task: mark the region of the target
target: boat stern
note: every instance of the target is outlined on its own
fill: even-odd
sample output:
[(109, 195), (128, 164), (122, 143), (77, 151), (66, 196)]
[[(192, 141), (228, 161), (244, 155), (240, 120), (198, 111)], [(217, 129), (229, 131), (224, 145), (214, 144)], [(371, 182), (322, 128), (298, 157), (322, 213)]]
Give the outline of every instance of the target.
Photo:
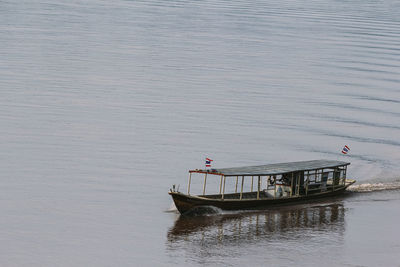
[(345, 182), (345, 188), (346, 188), (355, 183), (356, 181), (357, 180), (350, 179), (346, 179)]

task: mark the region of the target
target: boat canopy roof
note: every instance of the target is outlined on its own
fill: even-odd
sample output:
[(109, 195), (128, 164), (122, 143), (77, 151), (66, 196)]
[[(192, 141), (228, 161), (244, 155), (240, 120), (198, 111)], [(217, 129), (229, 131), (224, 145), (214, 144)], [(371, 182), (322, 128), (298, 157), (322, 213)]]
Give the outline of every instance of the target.
[(271, 175), (275, 175), (294, 172), (299, 171), (306, 171), (329, 168), (333, 168), (350, 165), (350, 163), (341, 161), (329, 160), (313, 160), (309, 161), (304, 161), (294, 162), (280, 163), (264, 165), (253, 166), (237, 167), (230, 168), (208, 169), (202, 169), (191, 170), (188, 172), (201, 173), (206, 173), (218, 175), (231, 176), (254, 176)]

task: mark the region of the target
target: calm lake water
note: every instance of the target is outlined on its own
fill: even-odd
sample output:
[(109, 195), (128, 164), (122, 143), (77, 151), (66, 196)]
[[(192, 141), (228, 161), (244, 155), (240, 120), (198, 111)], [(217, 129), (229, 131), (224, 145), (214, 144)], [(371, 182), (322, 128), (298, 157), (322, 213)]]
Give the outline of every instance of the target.
[[(395, 0), (313, 1), (291, 0), (275, 1), (101, 1), (59, 1), (0, 1), (0, 213), (0, 266), (148, 266), (195, 265), (350, 266), (400, 266), (400, 171), (400, 2)], [(185, 189), (188, 169), (202, 168), (206, 157), (211, 157), (215, 168), (326, 158), (351, 162), (348, 175), (358, 181), (349, 194), (334, 200), (256, 212), (220, 213), (201, 217), (182, 218), (170, 209), (172, 202), (167, 192), (173, 183)], [(339, 153), (345, 144), (352, 149), (347, 157)], [(199, 181), (194, 183), (193, 190), (201, 190)]]

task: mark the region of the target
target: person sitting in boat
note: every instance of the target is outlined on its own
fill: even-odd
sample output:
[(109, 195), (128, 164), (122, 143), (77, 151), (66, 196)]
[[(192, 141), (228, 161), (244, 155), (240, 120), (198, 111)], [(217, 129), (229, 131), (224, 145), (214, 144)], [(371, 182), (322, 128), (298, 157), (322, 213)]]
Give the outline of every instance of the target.
[(281, 180), (283, 185), (290, 185), (290, 179), (289, 174), (284, 174), (283, 173), (282, 178)]
[(282, 186), (278, 186), (277, 189), (277, 197), (282, 197), (283, 195), (283, 193)]
[(276, 181), (276, 176), (270, 176), (268, 180), (269, 181), (269, 185), (274, 185)]

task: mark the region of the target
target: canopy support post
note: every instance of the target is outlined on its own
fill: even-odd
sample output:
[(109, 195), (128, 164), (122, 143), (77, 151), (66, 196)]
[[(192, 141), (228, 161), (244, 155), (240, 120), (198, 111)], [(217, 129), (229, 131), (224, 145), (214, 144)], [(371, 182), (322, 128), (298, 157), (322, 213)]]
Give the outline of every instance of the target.
[(291, 177), (290, 192), (290, 197), (292, 197), (293, 193), (293, 183), (294, 173), (293, 171)]
[(207, 172), (204, 177), (203, 191), (203, 195), (205, 195), (206, 184), (207, 174)]
[(307, 171), (307, 175), (306, 186), (306, 197), (308, 195), (308, 191), (309, 179), (309, 171)]
[(190, 195), (190, 189), (191, 181), (191, 177), (192, 173), (190, 171), (189, 175), (188, 184), (187, 194)]
[(259, 200), (260, 192), (260, 176), (258, 176), (258, 187), (257, 196), (257, 200)]
[(237, 193), (238, 180), (238, 176), (236, 176), (236, 182), (235, 189), (235, 193)]
[(221, 198), (224, 199), (225, 187), (226, 180), (226, 176), (223, 175), (223, 189)]
[(242, 177), (241, 189), (240, 196), (240, 200), (242, 200), (243, 192), (244, 177), (243, 175)]
[(251, 192), (253, 192), (253, 180), (254, 176), (252, 176), (251, 179)]
[(219, 190), (219, 194), (221, 194), (222, 188), (223, 176), (221, 175), (220, 183)]

